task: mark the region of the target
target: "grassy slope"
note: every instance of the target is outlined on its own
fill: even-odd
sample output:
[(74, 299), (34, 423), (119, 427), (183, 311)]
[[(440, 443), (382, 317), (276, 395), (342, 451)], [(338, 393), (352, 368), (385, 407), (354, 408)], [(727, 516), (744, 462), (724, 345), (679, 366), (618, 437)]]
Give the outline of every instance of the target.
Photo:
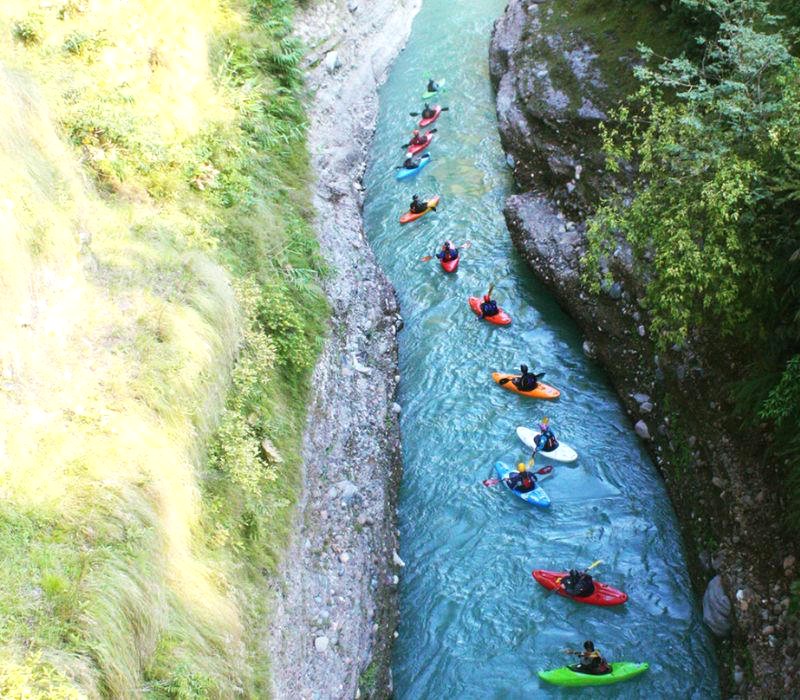
[[(326, 306), (315, 282), (322, 269), (309, 221), (304, 115), (297, 99), (299, 48), (288, 35), (291, 0), (193, 0), (69, 1), (44, 7), (36, 0), (21, 0), (0, 6), (0, 223), (4, 250), (0, 262), (0, 572), (0, 697), (214, 697), (265, 696), (266, 660), (259, 642), (264, 623), (264, 584), (284, 543), (299, 482), (299, 449), (308, 379), (324, 329)], [(268, 458), (259, 446), (269, 437), (281, 456)], [(279, 302), (285, 309), (277, 322), (271, 311)]]

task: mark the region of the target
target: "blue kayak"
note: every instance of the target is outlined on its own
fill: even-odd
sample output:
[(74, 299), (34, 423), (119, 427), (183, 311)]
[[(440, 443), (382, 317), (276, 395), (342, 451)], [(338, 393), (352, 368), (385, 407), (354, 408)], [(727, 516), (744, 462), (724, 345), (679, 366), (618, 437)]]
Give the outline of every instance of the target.
[[(541, 486), (537, 486), (535, 489), (526, 493), (521, 493), (515, 490), (510, 489), (515, 495), (530, 504), (536, 506), (545, 508), (551, 505), (550, 498)], [(513, 471), (504, 463), (497, 461), (495, 466), (498, 476), (503, 479), (509, 476)]]
[(396, 179), (400, 180), (414, 175), (427, 165), (431, 158), (430, 154), (425, 154), (421, 157), (420, 164), (415, 168), (408, 169), (406, 168), (402, 168), (396, 172)]

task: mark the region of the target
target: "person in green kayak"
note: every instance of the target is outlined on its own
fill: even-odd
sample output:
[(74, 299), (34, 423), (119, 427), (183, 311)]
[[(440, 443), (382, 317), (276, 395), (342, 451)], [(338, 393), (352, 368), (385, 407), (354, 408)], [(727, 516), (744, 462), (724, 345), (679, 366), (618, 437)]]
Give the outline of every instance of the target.
[(439, 86), (437, 82), (433, 79), (429, 79), (427, 87), (427, 91), (430, 92), (436, 92), (439, 90)]
[(512, 379), (511, 381), (518, 390), (528, 392), (534, 390), (538, 385), (538, 381), (545, 373), (534, 374), (529, 372), (527, 365), (523, 364), (520, 367), (521, 375)]
[(570, 651), (581, 658), (578, 664), (570, 666), (570, 669), (576, 672), (597, 675), (603, 675), (611, 672), (611, 667), (595, 648), (591, 640), (584, 641), (584, 652)]
[(504, 480), (511, 489), (520, 493), (527, 493), (534, 490), (537, 486), (537, 480), (535, 475), (527, 470), (526, 464), (520, 462), (517, 466), (517, 472), (513, 472), (507, 476)]
[(560, 582), (565, 592), (571, 596), (580, 597), (587, 597), (594, 593), (595, 588), (592, 577), (586, 570), (582, 571), (575, 569), (571, 569), (568, 576), (564, 577)]
[(555, 436), (549, 423), (549, 418), (545, 417), (538, 424), (540, 434), (534, 437), (534, 441), (536, 446), (533, 453), (535, 455), (537, 451), (549, 452), (555, 450), (559, 444)]
[(428, 202), (420, 199), (418, 194), (413, 194), (409, 209), (411, 213), (415, 214), (419, 214), (425, 212), (428, 207)]
[(456, 259), (459, 253), (457, 248), (453, 247), (451, 241), (447, 240), (444, 244), (440, 252), (435, 256), (443, 262), (449, 262)]
[(436, 113), (435, 109), (430, 107), (428, 103), (426, 102), (421, 113), (422, 119), (429, 119), (433, 117)]

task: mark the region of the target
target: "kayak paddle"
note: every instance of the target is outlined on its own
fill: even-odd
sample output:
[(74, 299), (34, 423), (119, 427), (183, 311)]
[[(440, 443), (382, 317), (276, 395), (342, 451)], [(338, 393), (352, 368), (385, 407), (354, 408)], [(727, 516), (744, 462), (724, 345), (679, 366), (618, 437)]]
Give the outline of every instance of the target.
[[(412, 145), (410, 142), (401, 146), (401, 149), (405, 149)], [(431, 130), (427, 133), (433, 134), (438, 132), (438, 130), (439, 129), (435, 128)]]
[[(467, 241), (457, 248), (461, 250), (468, 250), (471, 246), (471, 241)], [(430, 256), (425, 256), (420, 259), (423, 262), (427, 262), (431, 260), (435, 255)]]
[[(421, 113), (411, 112), (410, 115), (415, 117), (417, 116), (421, 116)], [(449, 107), (441, 107), (440, 110), (443, 111), (449, 111)]]
[[(489, 487), (494, 486), (504, 480), (498, 477), (488, 478), (482, 482), (484, 486)], [(554, 467), (552, 465), (548, 465), (536, 471), (535, 474), (542, 475), (550, 474), (552, 472)]]
[[(516, 375), (511, 377), (507, 377), (500, 379), (498, 383), (501, 385), (504, 385), (515, 378), (517, 378), (521, 375)], [(543, 372), (542, 373), (534, 374), (534, 377), (537, 381), (547, 373)]]

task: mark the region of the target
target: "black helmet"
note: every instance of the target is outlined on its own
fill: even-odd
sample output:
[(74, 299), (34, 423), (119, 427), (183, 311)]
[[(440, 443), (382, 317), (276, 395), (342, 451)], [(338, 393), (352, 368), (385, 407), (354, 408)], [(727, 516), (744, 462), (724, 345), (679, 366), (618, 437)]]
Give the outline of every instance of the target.
[(527, 373), (528, 371), (528, 366), (524, 364), (523, 363), (520, 367), (520, 368), (523, 373)]
[(419, 195), (415, 193), (412, 197), (412, 200), (416, 200), (419, 199)]
[(593, 642), (590, 640), (586, 640), (583, 645), (585, 650), (590, 652), (595, 650)]

